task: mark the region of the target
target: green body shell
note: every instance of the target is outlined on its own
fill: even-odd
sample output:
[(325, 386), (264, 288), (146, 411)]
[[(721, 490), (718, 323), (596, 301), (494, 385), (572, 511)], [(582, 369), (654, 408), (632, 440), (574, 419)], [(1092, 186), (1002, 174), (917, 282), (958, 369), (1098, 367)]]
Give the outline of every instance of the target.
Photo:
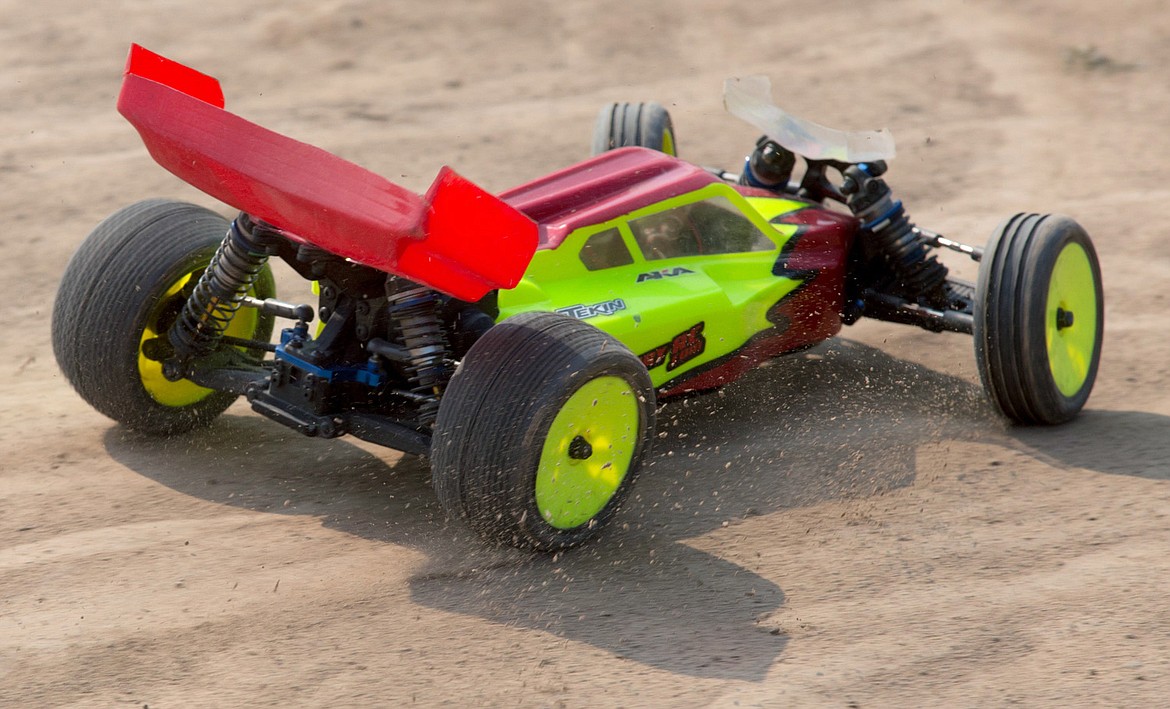
[[(797, 226), (771, 223), (776, 218), (810, 206), (806, 203), (780, 198), (744, 197), (728, 184), (713, 184), (604, 222), (575, 230), (555, 249), (538, 249), (520, 284), (499, 294), (500, 320), (525, 311), (553, 311), (584, 320), (618, 339), (643, 359), (657, 388), (691, 371), (738, 350), (753, 336), (773, 326), (767, 318), (768, 310), (801, 285), (803, 280), (773, 273), (780, 253), (797, 231)], [(729, 227), (714, 230), (733, 233), (735, 244), (713, 244), (711, 229), (697, 235), (700, 245), (675, 254), (653, 251), (642, 225), (669, 218), (671, 214), (709, 214), (715, 212)], [(599, 259), (591, 245), (603, 243), (612, 256)], [(717, 205), (723, 213), (705, 205)]]

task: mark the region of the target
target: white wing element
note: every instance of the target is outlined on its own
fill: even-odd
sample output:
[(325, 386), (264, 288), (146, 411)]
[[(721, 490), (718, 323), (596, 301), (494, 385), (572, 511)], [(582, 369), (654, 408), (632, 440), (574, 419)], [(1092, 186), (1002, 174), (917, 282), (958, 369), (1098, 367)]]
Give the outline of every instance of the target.
[(848, 163), (860, 163), (891, 159), (896, 155), (893, 137), (887, 130), (850, 132), (831, 129), (789, 114), (773, 104), (770, 81), (766, 76), (754, 75), (745, 77), (726, 79), (724, 86), (724, 105), (728, 112), (757, 128), (788, 150), (812, 160), (835, 160)]

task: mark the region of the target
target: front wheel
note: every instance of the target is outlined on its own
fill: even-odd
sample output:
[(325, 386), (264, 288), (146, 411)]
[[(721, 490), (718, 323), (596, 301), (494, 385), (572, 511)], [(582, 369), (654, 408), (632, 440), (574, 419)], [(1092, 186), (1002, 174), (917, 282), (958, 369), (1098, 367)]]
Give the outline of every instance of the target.
[[(59, 366), (76, 391), (95, 409), (131, 429), (154, 435), (172, 435), (210, 422), (231, 404), (236, 395), (204, 388), (188, 380), (169, 381), (163, 374), (161, 363), (146, 356), (147, 342), (167, 333), (228, 230), (228, 222), (216, 213), (192, 204), (162, 200), (148, 200), (123, 208), (99, 224), (72, 257), (63, 276), (52, 315), (52, 343)], [(272, 330), (273, 318), (250, 308), (240, 308), (225, 334), (245, 339), (267, 341)], [(252, 294), (262, 299), (275, 296), (275, 287), (271, 271), (265, 266), (253, 287)]]
[(471, 348), (445, 390), (435, 426), (431, 454), (433, 484), (440, 501), (450, 515), (464, 519), (485, 539), (524, 548), (550, 551), (578, 545), (597, 533), (616, 511), (634, 481), (654, 432), (655, 396), (648, 372), (637, 357), (616, 339), (585, 323), (553, 313), (525, 313), (508, 319), (488, 330)]
[(1104, 316), (1101, 273), (1095, 249), (1085, 230), (1075, 220), (1059, 215), (1018, 214), (1002, 223), (994, 232), (982, 258), (976, 295), (974, 330), (976, 357), (984, 386), (996, 407), (1011, 421), (1022, 424), (1058, 424), (1073, 418), (1085, 405), (1095, 381), (1102, 344)]
[(672, 156), (678, 156), (670, 114), (662, 105), (652, 102), (637, 103), (611, 103), (601, 109), (596, 119), (592, 142), (591, 155), (598, 155), (607, 151), (626, 146), (636, 146), (650, 148)]

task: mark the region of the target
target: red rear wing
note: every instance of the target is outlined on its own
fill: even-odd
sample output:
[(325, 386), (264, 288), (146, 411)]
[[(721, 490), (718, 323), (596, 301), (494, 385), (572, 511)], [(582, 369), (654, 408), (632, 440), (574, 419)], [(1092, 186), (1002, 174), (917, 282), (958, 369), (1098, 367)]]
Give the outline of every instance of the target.
[(444, 166), (424, 197), (418, 195), (335, 155), (260, 127), (224, 110), (223, 95), (217, 80), (133, 44), (129, 56), (117, 109), (135, 126), (152, 157), (165, 168), (193, 186), (227, 204), (275, 226), (294, 238), (363, 264), (408, 278), (464, 300), (475, 301), (494, 288), (511, 288), (520, 280), (537, 246), (537, 226), (531, 219)]

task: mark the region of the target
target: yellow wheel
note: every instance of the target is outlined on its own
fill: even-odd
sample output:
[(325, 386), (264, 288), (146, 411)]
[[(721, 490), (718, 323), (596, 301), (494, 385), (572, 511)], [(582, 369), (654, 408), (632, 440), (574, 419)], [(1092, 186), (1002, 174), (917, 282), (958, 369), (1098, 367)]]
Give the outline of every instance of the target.
[(534, 491), (537, 509), (542, 519), (554, 528), (569, 530), (587, 523), (603, 510), (620, 488), (630, 470), (632, 458), (639, 442), (639, 405), (637, 392), (630, 383), (618, 376), (607, 375), (586, 382), (561, 405), (546, 435), (537, 466)]
[(652, 102), (638, 103), (611, 103), (601, 109), (596, 119), (591, 148), (593, 156), (610, 150), (627, 146), (637, 146), (649, 148), (677, 157), (678, 153), (672, 122), (668, 112), (662, 105)]
[[(78, 250), (67, 266), (53, 311), (52, 331), (54, 351), (60, 367), (79, 394), (100, 412), (134, 430), (161, 435), (177, 433), (212, 421), (236, 398), (234, 394), (207, 389), (186, 380), (170, 381), (163, 376), (161, 363), (148, 356), (153, 340), (164, 338), (227, 231), (227, 220), (199, 206), (155, 199), (126, 207), (99, 224)], [(245, 339), (267, 340), (272, 331), (272, 318), (243, 307), (233, 320), (226, 334)], [(271, 272), (265, 267), (255, 285), (252, 294), (264, 299), (276, 295)]]
[(488, 330), (470, 349), (444, 393), (434, 432), (431, 454), (433, 482), (440, 501), (452, 516), (463, 518), (487, 540), (528, 548), (554, 550), (574, 546), (597, 534), (611, 518), (632, 485), (652, 438), (655, 410), (654, 389), (641, 361), (616, 339), (585, 323), (553, 313), (525, 313), (508, 319)]
[(993, 235), (981, 262), (975, 313), (975, 346), (981, 377), (993, 402), (1008, 419), (1020, 424), (1054, 424), (1069, 420), (1082, 409), (1092, 390), (1100, 360), (1104, 317), (1101, 272), (1094, 248), (1085, 230), (1070, 218), (1054, 215), (1020, 214), (1002, 223)]

